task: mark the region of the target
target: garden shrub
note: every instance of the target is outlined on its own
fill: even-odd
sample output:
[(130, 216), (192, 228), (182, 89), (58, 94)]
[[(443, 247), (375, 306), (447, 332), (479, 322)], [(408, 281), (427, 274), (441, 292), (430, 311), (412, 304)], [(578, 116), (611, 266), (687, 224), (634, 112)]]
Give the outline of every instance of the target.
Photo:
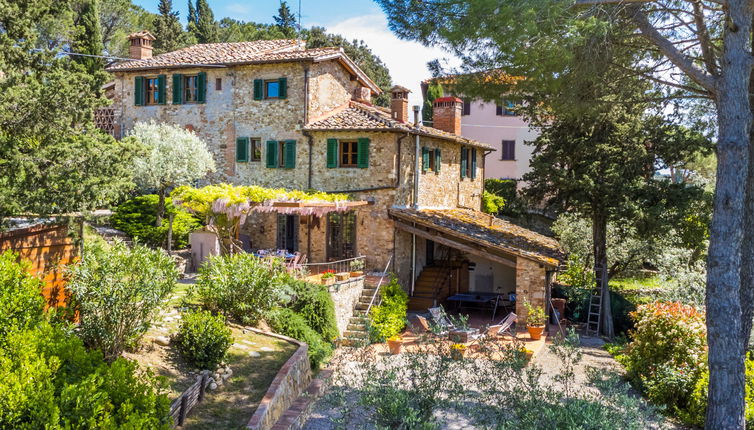
[(0, 348), (4, 343), (6, 338), (11, 332), (30, 328), (41, 320), (43, 316), (44, 299), (41, 293), (42, 289), (42, 283), (27, 272), (27, 265), (18, 261), (18, 255), (11, 251), (6, 251), (0, 255), (0, 310)]
[(496, 215), (502, 211), (505, 205), (505, 200), (504, 198), (490, 192), (484, 191), (482, 197), (482, 211), (489, 214)]
[(213, 316), (209, 311), (195, 311), (186, 313), (183, 316), (176, 339), (178, 349), (187, 361), (200, 368), (214, 370), (224, 359), (233, 341), (231, 331), (225, 324), (224, 318), (220, 316)]
[(263, 261), (251, 254), (240, 253), (232, 255), (216, 256), (210, 259), (200, 268), (197, 282), (189, 292), (189, 296), (197, 296), (206, 309), (216, 312), (243, 324), (255, 325), (274, 305), (288, 301), (290, 297), (292, 279), (279, 260)]
[(110, 247), (86, 246), (82, 262), (72, 268), (68, 286), (72, 295), (72, 307), (80, 314), (79, 334), (87, 346), (100, 350), (109, 361), (115, 358), (128, 347), (133, 346), (148, 329), (164, 301), (174, 289), (178, 274), (174, 261), (163, 250), (154, 250), (138, 244), (131, 248), (118, 240)]
[(155, 247), (166, 247), (169, 225), (168, 215), (174, 215), (173, 226), (173, 249), (182, 249), (188, 246), (189, 233), (201, 227), (201, 222), (197, 217), (174, 205), (171, 199), (166, 199), (166, 216), (160, 227), (154, 226), (157, 217), (158, 195), (143, 195), (131, 199), (118, 206), (110, 218), (110, 222), (113, 227), (118, 229), (146, 244)]
[(409, 298), (407, 294), (394, 276), (388, 285), (382, 288), (380, 292), (382, 301), (380, 305), (372, 307), (370, 314), (370, 339), (374, 342), (380, 342), (395, 335), (400, 334), (406, 326), (407, 321), (406, 317)]
[(524, 200), (519, 196), (517, 184), (517, 180), (507, 179), (497, 179), (491, 178), (485, 180), (484, 184), (485, 188), (485, 192), (498, 196), (503, 199), (504, 205), (500, 207), (499, 213), (506, 216), (515, 217), (522, 215), (525, 211), (527, 206)]
[(336, 340), (339, 335), (335, 312), (335, 305), (329, 292), (327, 286), (314, 284), (296, 280), (291, 281), (295, 297), (289, 306), (306, 320), (308, 325), (318, 333), (327, 341), (331, 342)]
[(267, 321), (271, 328), (277, 333), (299, 340), (308, 344), (308, 354), (311, 366), (314, 369), (318, 368), (323, 361), (332, 353), (332, 345), (324, 340), (319, 333), (309, 326), (305, 318), (289, 308), (280, 308), (268, 313)]

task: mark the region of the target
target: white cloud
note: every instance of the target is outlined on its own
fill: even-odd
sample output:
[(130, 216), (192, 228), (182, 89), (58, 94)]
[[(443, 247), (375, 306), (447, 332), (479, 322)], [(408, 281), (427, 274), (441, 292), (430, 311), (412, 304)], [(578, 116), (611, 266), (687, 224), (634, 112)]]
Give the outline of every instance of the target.
[[(237, 19), (243, 19), (248, 16), (251, 12), (251, 8), (247, 4), (239, 3), (228, 3), (224, 8), (228, 15)], [(243, 16), (244, 18), (239, 18)]]
[(412, 91), (409, 98), (410, 105), (421, 105), (422, 101), (420, 82), (431, 76), (426, 66), (427, 62), (439, 58), (447, 58), (451, 66), (457, 66), (459, 61), (449, 53), (439, 48), (426, 47), (416, 42), (401, 40), (388, 29), (386, 17), (382, 14), (374, 14), (350, 18), (343, 21), (325, 26), (330, 33), (339, 34), (350, 40), (355, 39), (363, 40), (376, 55), (380, 57), (389, 69), (394, 83), (408, 88)]

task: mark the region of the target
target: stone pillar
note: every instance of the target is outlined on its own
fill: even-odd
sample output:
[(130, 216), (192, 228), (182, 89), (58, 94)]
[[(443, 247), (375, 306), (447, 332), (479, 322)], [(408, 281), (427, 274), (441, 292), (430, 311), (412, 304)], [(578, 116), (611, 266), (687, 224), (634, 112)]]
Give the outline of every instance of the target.
[(516, 303), (516, 313), (519, 319), (518, 324), (519, 327), (525, 327), (525, 324), (527, 312), (524, 304), (527, 300), (533, 306), (543, 307), (545, 305), (546, 287), (546, 272), (544, 266), (534, 261), (518, 257), (516, 267), (516, 292), (517, 296)]

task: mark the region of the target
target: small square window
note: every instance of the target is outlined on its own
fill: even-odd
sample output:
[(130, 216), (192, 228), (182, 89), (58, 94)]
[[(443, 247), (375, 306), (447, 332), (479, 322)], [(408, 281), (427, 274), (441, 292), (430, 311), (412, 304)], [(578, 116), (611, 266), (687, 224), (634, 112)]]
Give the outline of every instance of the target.
[(280, 94), (280, 84), (278, 80), (272, 80), (268, 81), (265, 81), (264, 85), (265, 91), (265, 98), (268, 99), (279, 98)]
[(357, 141), (340, 141), (340, 167), (358, 167), (358, 145)]
[(222, 79), (220, 78), (216, 78), (215, 85), (215, 90), (217, 91), (221, 91), (222, 89)]
[(252, 162), (256, 162), (261, 161), (262, 152), (261, 145), (261, 138), (250, 138), (250, 152), (251, 158), (250, 156)]
[(184, 88), (184, 103), (196, 103), (198, 100), (198, 76), (195, 75), (191, 76), (183, 76), (184, 82), (183, 81)]

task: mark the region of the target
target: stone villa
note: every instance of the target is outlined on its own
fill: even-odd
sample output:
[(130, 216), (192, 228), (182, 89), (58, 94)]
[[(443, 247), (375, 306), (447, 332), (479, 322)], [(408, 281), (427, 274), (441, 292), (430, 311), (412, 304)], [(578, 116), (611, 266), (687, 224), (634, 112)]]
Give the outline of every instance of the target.
[(153, 57), (151, 53), (152, 34), (143, 32), (131, 35), (131, 61), (119, 62), (107, 68), (114, 76), (112, 115), (114, 135), (125, 135), (137, 121), (155, 121), (179, 124), (196, 132), (209, 146), (219, 167), (211, 181), (347, 193), (366, 204), (348, 212), (332, 212), (323, 217), (258, 213), (251, 214), (244, 227), (253, 248), (284, 248), (305, 254), (310, 262), (339, 260), (364, 254), (368, 270), (383, 270), (388, 262), (412, 297), (410, 307), (419, 310), (441, 303), (450, 295), (462, 292), (517, 293), (516, 312), (524, 316), (521, 297), (540, 305), (545, 303), (552, 277), (563, 258), (556, 241), (480, 212), (486, 156), (494, 150), (490, 145), (461, 136), (462, 100), (451, 97), (436, 99), (434, 128), (419, 124), (417, 110), (408, 109), (408, 90), (399, 86), (392, 87), (390, 109), (371, 105), (371, 99), (382, 91), (340, 48), (306, 49), (303, 40), (276, 40), (198, 45)]

